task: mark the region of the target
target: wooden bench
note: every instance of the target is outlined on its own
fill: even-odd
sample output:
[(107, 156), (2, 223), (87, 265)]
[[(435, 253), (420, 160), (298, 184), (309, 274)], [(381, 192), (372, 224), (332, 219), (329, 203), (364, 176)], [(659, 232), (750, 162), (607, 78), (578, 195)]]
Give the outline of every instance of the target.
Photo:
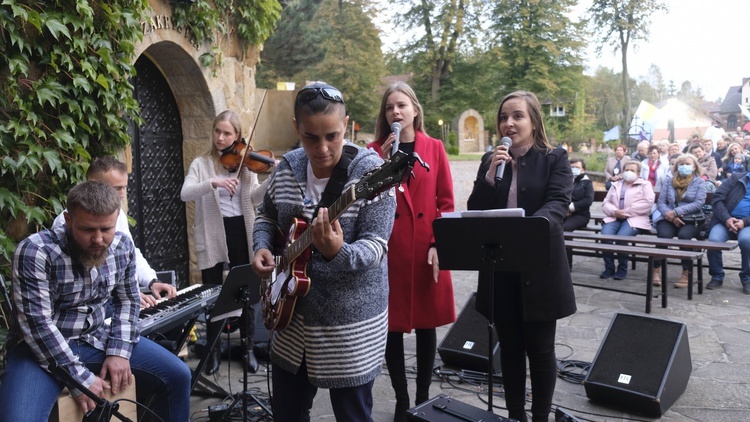
[[(605, 241), (614, 242), (626, 242), (632, 246), (645, 246), (659, 248), (677, 248), (700, 252), (701, 256), (697, 258), (698, 278), (698, 294), (703, 294), (703, 262), (702, 253), (707, 250), (728, 251), (734, 250), (738, 245), (734, 242), (730, 243), (726, 242), (718, 242), (702, 240), (688, 240), (669, 238), (661, 238), (650, 236), (632, 236), (606, 235), (577, 231), (564, 233), (566, 241), (570, 240), (574, 240), (578, 241), (585, 240), (597, 242)], [(688, 285), (688, 300), (692, 300), (693, 292), (693, 281), (691, 276)], [(666, 265), (662, 265), (662, 280), (667, 280), (667, 270)]]
[[(653, 265), (655, 261), (662, 261), (666, 259), (688, 259), (695, 261), (702, 257), (703, 251), (680, 250), (657, 248), (653, 246), (639, 246), (612, 244), (607, 244), (584, 240), (565, 240), (566, 248), (569, 252), (587, 256), (602, 257), (601, 252), (618, 253), (625, 253), (648, 263), (648, 268), (646, 282), (646, 296), (645, 313), (651, 313), (651, 303), (653, 295)], [(643, 296), (643, 293), (607, 287), (574, 283), (574, 285)], [(667, 283), (662, 283), (662, 308), (667, 308)], [(662, 273), (666, 278), (666, 265), (662, 265)], [(692, 273), (689, 278), (689, 286), (693, 284)], [(624, 239), (630, 236), (618, 236)]]

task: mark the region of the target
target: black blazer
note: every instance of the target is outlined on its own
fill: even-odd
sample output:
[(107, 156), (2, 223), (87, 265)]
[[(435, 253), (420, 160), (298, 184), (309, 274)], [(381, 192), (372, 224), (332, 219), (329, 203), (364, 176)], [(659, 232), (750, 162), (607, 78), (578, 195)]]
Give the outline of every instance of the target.
[[(504, 277), (520, 278), (522, 283), (524, 316), (525, 321), (548, 321), (563, 318), (576, 312), (575, 297), (564, 242), (562, 222), (567, 213), (571, 198), (573, 177), (570, 168), (567, 152), (563, 149), (539, 150), (533, 148), (524, 156), (516, 159), (518, 168), (517, 197), (518, 207), (523, 208), (528, 216), (542, 216), (548, 219), (550, 226), (550, 251), (551, 267), (532, 273), (495, 273), (495, 289), (502, 293)], [(468, 200), (468, 210), (502, 209), (507, 207), (507, 199), (512, 176), (512, 166), (507, 165), (498, 190), (485, 182), (485, 175), (489, 168), (488, 158), (493, 152), (487, 152), (482, 158), (472, 192)], [(489, 274), (480, 270), (479, 275), (477, 301), (477, 310), (489, 318)]]

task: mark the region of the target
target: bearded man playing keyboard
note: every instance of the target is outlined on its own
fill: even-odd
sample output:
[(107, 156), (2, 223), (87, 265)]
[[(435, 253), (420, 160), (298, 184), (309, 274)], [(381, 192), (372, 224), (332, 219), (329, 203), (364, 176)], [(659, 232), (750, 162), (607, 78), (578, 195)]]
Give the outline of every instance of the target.
[[(164, 348), (146, 338), (140, 338), (137, 326), (139, 307), (138, 285), (135, 280), (135, 256), (133, 243), (124, 234), (115, 230), (121, 201), (115, 189), (102, 182), (88, 181), (75, 186), (69, 193), (64, 226), (36, 233), (19, 243), (12, 260), (12, 296), (13, 310), (7, 342), (7, 365), (0, 387), (0, 421), (45, 421), (64, 385), (47, 371), (54, 363), (95, 394), (102, 397), (104, 390), (110, 389), (115, 394), (125, 389), (135, 374), (137, 401), (145, 403), (156, 394), (151, 409), (164, 421), (189, 421), (191, 371), (181, 360)], [(71, 392), (84, 413), (95, 408), (95, 401), (74, 388)], [(110, 326), (105, 324), (105, 303), (111, 298), (114, 308)]]

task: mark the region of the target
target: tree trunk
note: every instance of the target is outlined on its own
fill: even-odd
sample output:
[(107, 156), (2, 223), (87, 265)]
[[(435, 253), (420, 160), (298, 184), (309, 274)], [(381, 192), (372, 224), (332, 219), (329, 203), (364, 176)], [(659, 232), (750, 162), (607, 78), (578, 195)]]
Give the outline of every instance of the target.
[(629, 81), (627, 61), (628, 42), (622, 39), (621, 47), (622, 59), (622, 87), (624, 96), (623, 111), (623, 124), (622, 126), (624, 129), (621, 135), (622, 140), (624, 145), (628, 139), (628, 134), (630, 126), (631, 116), (630, 117), (631, 101), (629, 94)]

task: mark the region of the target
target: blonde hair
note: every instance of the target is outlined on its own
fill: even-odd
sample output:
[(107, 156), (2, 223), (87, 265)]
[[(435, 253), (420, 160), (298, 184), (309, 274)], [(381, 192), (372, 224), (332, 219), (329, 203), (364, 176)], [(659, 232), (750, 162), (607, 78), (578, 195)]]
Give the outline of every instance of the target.
[(732, 148), (735, 144), (736, 145), (740, 148), (741, 151), (745, 151), (744, 150), (743, 146), (739, 143), (735, 142), (732, 142), (727, 146), (725, 155), (722, 160), (724, 163), (728, 162), (728, 160), (733, 159), (733, 155), (731, 153)]
[(240, 118), (238, 114), (231, 110), (225, 110), (217, 115), (214, 120), (212, 125), (208, 148), (203, 155), (211, 157), (217, 170), (223, 168), (220, 161), (220, 152), (213, 143), (213, 132), (219, 122), (228, 121), (232, 126), (237, 134), (236, 142), (242, 138), (242, 134)]
[(675, 177), (679, 174), (678, 171), (679, 164), (687, 160), (691, 162), (694, 168), (693, 173), (699, 177), (703, 176), (703, 167), (699, 163), (697, 157), (690, 153), (685, 153), (678, 156), (675, 160), (672, 166), (672, 173)]

